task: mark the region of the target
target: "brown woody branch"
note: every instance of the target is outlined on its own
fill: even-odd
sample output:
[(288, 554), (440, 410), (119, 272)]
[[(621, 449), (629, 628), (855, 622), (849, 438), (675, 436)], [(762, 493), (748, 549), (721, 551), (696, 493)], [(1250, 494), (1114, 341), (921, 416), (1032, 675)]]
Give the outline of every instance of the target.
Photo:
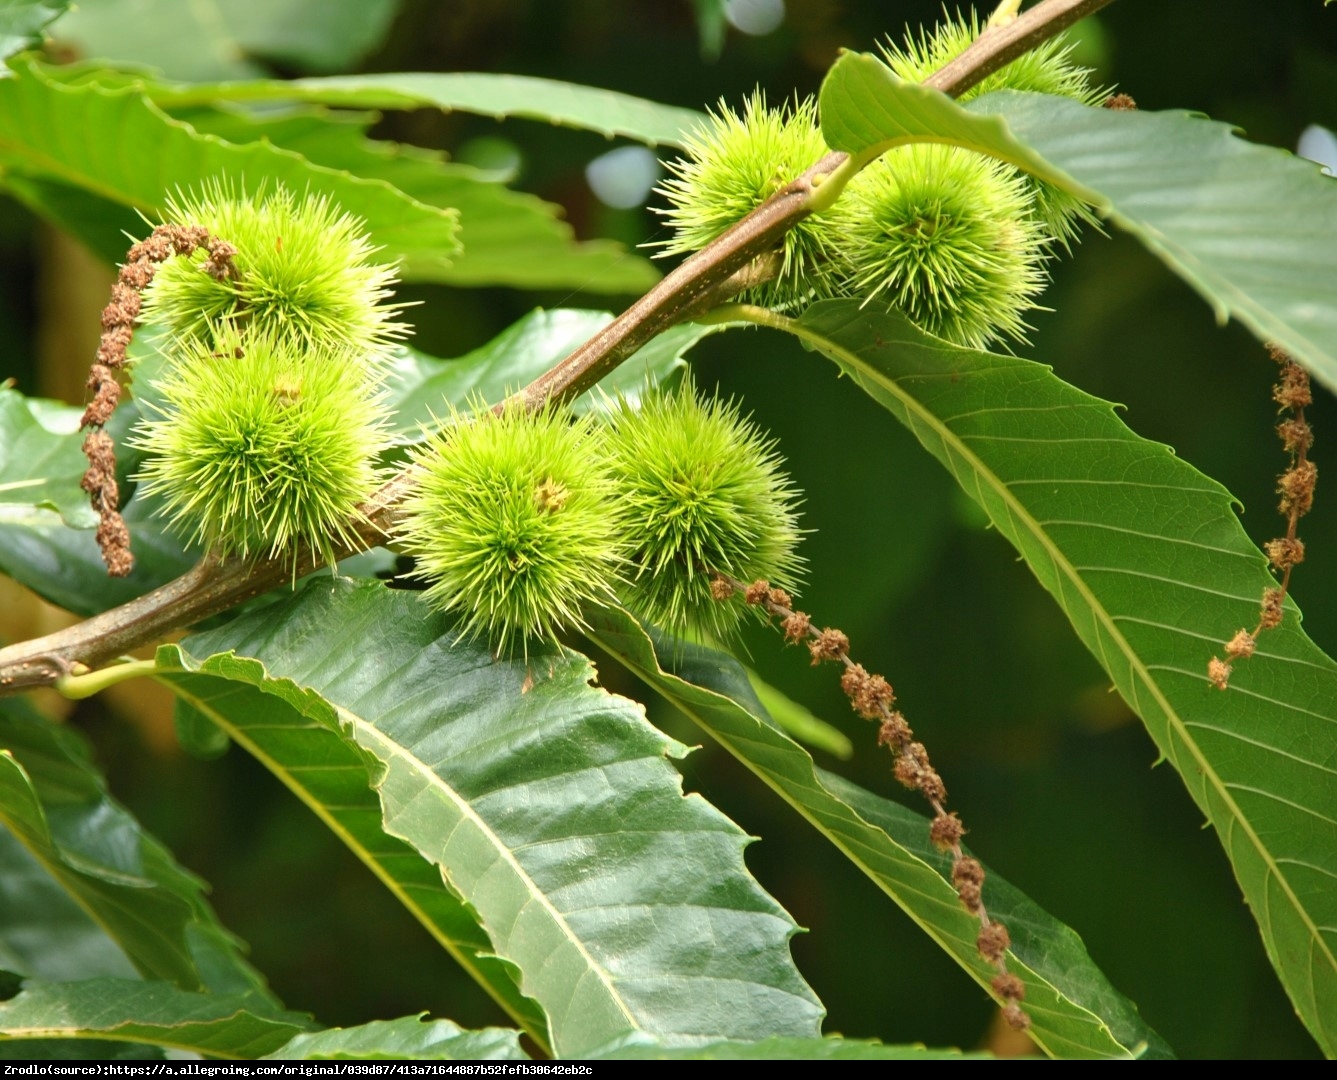
[[(590, 387), (661, 332), (733, 294), (728, 279), (769, 254), (788, 230), (808, 215), (808, 200), (813, 191), (847, 159), (844, 153), (831, 153), (694, 256), (690, 257), (611, 323), (519, 393), (528, 406), (571, 397)], [(303, 552), (294, 564), (291, 557), (255, 561), (207, 556), (183, 576), (132, 601), (56, 633), (0, 649), (0, 695), (46, 685), (82, 667), (94, 667), (276, 587), (314, 569), (320, 561), (316, 552)], [(1107, 0), (1044, 0), (1009, 24), (988, 29), (960, 56), (927, 80), (925, 84), (956, 97), (1016, 57), (1111, 2)], [(396, 509), (409, 485), (406, 471), (389, 481), (361, 508), (362, 520), (352, 529), (363, 548), (382, 542), (392, 531)], [(335, 544), (335, 555), (342, 558), (360, 548)]]

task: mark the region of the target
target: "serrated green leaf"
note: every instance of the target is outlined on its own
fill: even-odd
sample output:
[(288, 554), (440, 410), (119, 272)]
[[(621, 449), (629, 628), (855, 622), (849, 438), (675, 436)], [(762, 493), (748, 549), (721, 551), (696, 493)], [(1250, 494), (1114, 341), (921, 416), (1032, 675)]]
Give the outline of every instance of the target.
[(308, 162), (299, 155), (261, 142), (238, 146), (194, 131), (189, 125), (171, 119), (132, 87), (111, 91), (95, 85), (68, 86), (51, 79), (35, 63), (15, 61), (16, 77), (0, 82), (0, 185), (11, 172), (75, 187), (153, 217), (162, 213), (165, 198), (176, 189), (199, 185), (220, 176), (258, 178), (287, 185), (291, 190), (324, 193), (343, 209), (360, 218), (387, 258), (401, 260), (401, 275), (412, 280), (440, 280), (458, 249), (458, 220), (454, 212), (417, 202), (380, 180), (366, 180)]
[(493, 181), (471, 166), (451, 163), (439, 152), (365, 139), (364, 131), (376, 114), (351, 114), (318, 109), (303, 109), (279, 113), (195, 108), (176, 115), (197, 130), (240, 144), (265, 139), (316, 164), (367, 179), (379, 179), (424, 204), (458, 211), (464, 252), (436, 279), (457, 287), (499, 285), (530, 289), (564, 288), (613, 293), (643, 292), (659, 279), (659, 273), (648, 260), (628, 252), (621, 244), (608, 240), (575, 241), (573, 227), (561, 220), (562, 208), (530, 194), (514, 191)]
[(58, 27), (57, 39), (83, 56), (148, 65), (162, 70), (168, 78), (196, 80), (245, 77), (262, 72), (249, 56), (278, 60), (309, 69), (330, 71), (348, 67), (382, 39), (398, 7), (400, 0), (229, 0), (225, 3), (198, 4), (176, 0), (102, 0), (80, 4)]
[[(223, 678), (176, 671), (161, 676), (182, 702), (215, 725), (274, 774), (351, 850), (479, 985), (541, 1045), (547, 1046), (547, 1022), (538, 1006), (520, 993), (513, 967), (493, 956), (493, 946), (473, 915), (443, 881), (439, 869), (399, 839), (383, 831), (381, 805), (372, 786), (374, 763), (340, 728), (333, 711), (316, 694), (302, 692), (285, 683), (279, 696)], [(180, 670), (182, 657), (172, 646), (159, 656)], [(211, 668), (233, 668), (219, 660)], [(315, 588), (329, 589), (328, 577)], [(249, 675), (257, 665), (240, 668)], [(292, 604), (291, 597), (276, 603)]]
[[(463, 410), (475, 399), (494, 404), (526, 385), (612, 321), (613, 316), (605, 312), (572, 309), (534, 310), (484, 345), (457, 359), (444, 361), (404, 348), (393, 365), (388, 398), (393, 415), (390, 428), (398, 444), (421, 442), (424, 430), (436, 427), (439, 420), (449, 416), (450, 405)], [(684, 366), (682, 355), (716, 328), (684, 323), (659, 335), (572, 404), (576, 413), (599, 409), (619, 397), (636, 404), (648, 389), (672, 379)]]
[(0, 1004), (0, 1039), (110, 1040), (149, 1044), (225, 1058), (249, 1059), (264, 1055), (315, 1027), (310, 1018), (300, 1014), (257, 1008), (257, 1001), (248, 995), (191, 993), (165, 982), (109, 979), (99, 979), (68, 983), (25, 982), (21, 994)]
[(425, 1020), (419, 1016), (401, 1018), (391, 1021), (377, 1021), (349, 1028), (336, 1028), (297, 1036), (281, 1048), (265, 1056), (269, 1059), (300, 1060), (530, 1060), (519, 1046), (519, 1032), (500, 1028), (465, 1030), (448, 1020)]
[(58, 883), (10, 831), (0, 828), (0, 965), (24, 975), (55, 981), (74, 980), (100, 976), (135, 977), (135, 969), (115, 942)]
[[(8, 829), (0, 829), (0, 964), (5, 970), (48, 981), (71, 981), (104, 976), (123, 978), (135, 978), (135, 969), (123, 951)], [(29, 704), (28, 698), (8, 698), (0, 712), (21, 718), (24, 723), (50, 723)]]
[(1332, 733), (1337, 714), (1337, 665), (1302, 632), (1299, 612), (1288, 600), (1284, 625), (1261, 636), (1255, 656), (1236, 665), (1229, 692), (1219, 692), (1207, 681), (1206, 662), (1239, 627), (1255, 625), (1261, 595), (1276, 583), (1236, 518), (1229, 492), (1160, 445), (1140, 438), (1124, 425), (1109, 404), (1061, 382), (1047, 367), (1019, 359), (957, 349), (917, 331), (898, 315), (844, 300), (815, 305), (798, 322), (774, 319), (832, 358), (861, 388), (895, 415), (950, 472), (1027, 562), (1177, 771), (1220, 837), (1261, 930), (1266, 950), (1300, 1016), (1327, 1053), (1337, 1053), (1337, 772)]
[(0, 820), (126, 951), (140, 971), (150, 976), (171, 978), (186, 986), (201, 987), (200, 976), (190, 956), (184, 932), (189, 913), (186, 905), (170, 893), (151, 895), (145, 887), (150, 883), (140, 875), (113, 869), (108, 873), (86, 873), (79, 859), (70, 860), (58, 846), (30, 778), (8, 749), (0, 751)]
[(1279, 344), (1337, 391), (1337, 270), (1337, 186), (1314, 165), (1284, 151), (1239, 140), (1228, 125), (1177, 112), (1118, 111), (1090, 108), (1060, 97), (1004, 91), (981, 96), (963, 107), (928, 87), (902, 82), (875, 57), (847, 53), (831, 68), (821, 90), (822, 129), (831, 147), (863, 157), (899, 143), (926, 139), (952, 143), (1007, 160), (1087, 201), (1118, 227), (1130, 233), (1203, 296), (1222, 322), (1233, 315), (1261, 339)]
[[(459, 642), (448, 623), (429, 615), (417, 596), (374, 584), (315, 582), (296, 596), (157, 653), (164, 676), (174, 682), (215, 676), (234, 681), (210, 703), (237, 726), (228, 733), (245, 747), (255, 698), (231, 720), (237, 684), (248, 684), (305, 716), (304, 727), (343, 732), (380, 764), (376, 782), (388, 835), (404, 839), (431, 861), (477, 916), (495, 951), (518, 969), (520, 986), (547, 1010), (553, 1050), (564, 1056), (580, 1055), (621, 1035), (641, 1031), (680, 1041), (816, 1034), (822, 1010), (792, 964), (787, 945), (795, 924), (743, 869), (741, 831), (701, 799), (682, 797), (680, 779), (665, 759), (686, 751), (647, 725), (640, 707), (589, 685), (593, 667), (579, 654), (551, 649), (530, 650), (528, 660), (494, 660), (484, 645)], [(285, 756), (289, 769), (307, 764), (307, 757), (290, 745)]]
[(0, 385), (0, 525), (20, 525), (43, 517), (43, 511), (58, 513), (66, 524), (74, 528), (94, 528), (98, 520), (79, 484), (87, 465), (78, 438), (70, 438), (78, 432), (82, 410), (41, 399), (28, 399), (11, 387)]
[(262, 977), (243, 959), (238, 941), (223, 929), (204, 897), (202, 882), (176, 865), (171, 856), (126, 810), (110, 798), (81, 738), (8, 699), (0, 702), (0, 819), (20, 843), (119, 946), (144, 977), (170, 980), (181, 987), (247, 995), (261, 1006), (271, 1002)]
[[(45, 28), (69, 8), (69, 0), (6, 0), (0, 11), (0, 62), (14, 54), (39, 44), (42, 40)], [(9, 73), (0, 64), (0, 79)]]
[(659, 1045), (647, 1040), (630, 1040), (589, 1055), (591, 1060), (763, 1060), (789, 1061), (814, 1060), (939, 1060), (992, 1059), (993, 1055), (985, 1053), (964, 1054), (955, 1049), (929, 1049), (921, 1045), (889, 1045), (870, 1040), (857, 1040), (838, 1037), (808, 1039), (770, 1039), (753, 1042), (720, 1042), (705, 1046), (688, 1048)]
[(301, 102), (364, 109), (414, 109), (428, 107), (479, 114), (499, 119), (518, 117), (592, 131), (610, 138), (621, 136), (651, 145), (683, 146), (685, 137), (705, 121), (704, 115), (693, 110), (657, 103), (618, 92), (537, 77), (484, 73), (389, 73), (266, 81), (232, 82), (197, 85), (157, 85), (146, 87), (153, 99), (169, 109), (224, 101), (245, 102), (270, 101)]
[[(572, 228), (560, 218), (562, 209), (535, 196), (503, 187), (472, 167), (443, 161), (439, 154), (405, 145), (366, 141), (360, 133), (367, 121), (363, 113), (346, 122), (339, 113), (304, 113), (284, 119), (253, 119), (209, 109), (190, 109), (180, 116), (196, 130), (238, 144), (264, 139), (325, 168), (346, 171), (359, 178), (384, 181), (418, 202), (459, 213), (463, 249), (449, 266), (438, 267), (432, 280), (458, 287), (501, 285), (519, 288), (567, 288), (599, 293), (624, 293), (648, 289), (660, 276), (651, 263), (608, 240), (575, 241)], [(7, 190), (27, 207), (78, 237), (108, 263), (122, 262), (128, 243), (125, 236), (144, 233), (143, 219), (124, 205), (69, 185), (12, 173), (3, 179)], [(121, 74), (116, 80), (91, 79), (93, 85), (138, 85)]]
[[(627, 613), (609, 609), (592, 619), (591, 638), (681, 709), (809, 821), (915, 921), (981, 986), (987, 988), (996, 971), (979, 956), (975, 944), (980, 925), (960, 904), (950, 880), (950, 859), (931, 848), (926, 818), (817, 769), (807, 752), (773, 723), (753, 694), (744, 669), (729, 655), (678, 641), (659, 648)], [(1138, 1016), (1134, 1007), (1110, 985), (1086, 953), (1078, 936), (991, 872), (986, 883), (988, 910), (1008, 925), (1014, 940), (1008, 967), (1026, 981), (1026, 1008), (1034, 1022), (1029, 1034), (1045, 1052), (1057, 1057), (1125, 1057), (1149, 1052), (1154, 1056), (1171, 1056), (1167, 1046)]]

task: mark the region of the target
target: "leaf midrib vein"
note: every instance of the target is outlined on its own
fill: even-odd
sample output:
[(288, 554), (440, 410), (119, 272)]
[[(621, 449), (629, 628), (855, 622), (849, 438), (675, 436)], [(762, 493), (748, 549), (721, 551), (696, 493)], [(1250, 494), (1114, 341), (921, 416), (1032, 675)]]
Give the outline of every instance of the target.
[[(998, 481), (990, 485), (1012, 515), (1031, 526), (1027, 529), (1048, 553), (1053, 564), (1071, 582), (1100, 625), (1119, 647), (1138, 681), (1142, 682), (1163, 714), (1166, 724), (1174, 729), (1229, 812), (1232, 820), (1237, 821), (1270, 873), (1276, 877), (1293, 911), (1325, 954), (1330, 969), (1337, 973), (1337, 959), (1318, 933), (1317, 927), (1261, 839), (1230, 793), (1230, 789), (1204, 755), (1175, 708), (1171, 705), (1143, 662), (1072, 565), (1014, 495), (1010, 485)], [(805, 339), (821, 349), (832, 349), (854, 368), (900, 400), (904, 408), (933, 431), (944, 446), (970, 466), (977, 479), (995, 476), (977, 456), (957, 439), (954, 432), (892, 380), (884, 376), (856, 353), (791, 319), (778, 317), (768, 324)]]
[(585, 963), (587, 972), (595, 974), (607, 991), (607, 995), (626, 1019), (631, 1029), (639, 1031), (644, 1027), (633, 1015), (615, 987), (610, 974), (595, 959), (561, 913), (551, 904), (546, 895), (486, 821), (475, 812), (473, 807), (435, 773), (363, 718), (331, 703), (343, 720), (374, 742), (381, 742), (388, 752), (404, 761), (426, 786), (444, 791), (462, 819), (468, 821), (479, 830), (517, 878), (524, 884), (529, 897), (527, 903), (537, 903), (563, 931), (563, 936), (573, 944)]
[[(743, 753), (736, 757), (794, 810), (809, 821), (888, 895), (917, 926), (943, 949), (981, 987), (989, 991), (988, 981), (968, 959), (974, 942), (930, 922), (906, 904), (882, 881), (895, 879), (897, 892), (918, 895), (955, 914), (961, 910), (957, 904), (930, 895), (915, 887), (903, 885), (903, 875), (894, 875), (879, 868), (887, 860), (884, 854), (851, 833), (840, 816), (830, 823), (827, 815), (798, 802), (784, 774), (758, 763)], [(1059, 1000), (1071, 1006), (1078, 1014), (1042, 1009), (1066, 1022), (1087, 1022), (1127, 1052), (1104, 1019), (1060, 990), (1056, 985), (1016, 958), (1018, 965)], [(700, 709), (686, 696), (660, 692), (721, 743), (754, 744), (766, 748), (765, 741), (722, 731), (700, 718)], [(824, 787), (813, 773), (813, 783), (792, 783), (792, 789), (815, 793), (816, 798), (833, 800), (862, 827), (886, 833), (878, 826), (865, 820), (855, 809)], [(651, 685), (658, 685), (641, 665), (593, 627), (586, 634)], [(1082, 1045), (1056, 1030), (1052, 1039), (1032, 1030), (1031, 1037), (1048, 1054), (1057, 1058), (1056, 1042)], [(945, 879), (926, 861), (888, 837), (888, 843), (906, 862), (922, 867), (946, 884)], [(743, 708), (721, 693), (695, 685), (659, 669), (665, 682), (680, 683), (698, 692), (710, 694), (736, 708)]]

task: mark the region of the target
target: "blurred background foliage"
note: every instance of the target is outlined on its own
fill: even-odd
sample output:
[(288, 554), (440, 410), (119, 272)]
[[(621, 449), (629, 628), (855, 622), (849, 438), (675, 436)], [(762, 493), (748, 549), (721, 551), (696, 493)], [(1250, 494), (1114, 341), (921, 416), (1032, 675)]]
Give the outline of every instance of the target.
[[(871, 400), (835, 378), (831, 365), (775, 334), (750, 330), (711, 337), (694, 352), (699, 382), (737, 396), (776, 437), (806, 498), (807, 610), (851, 633), (859, 659), (890, 677), (985, 859), (1083, 937), (1094, 959), (1182, 1057), (1309, 1057), (1318, 1051), (1290, 1011), (1222, 851), (1170, 768), (1152, 768), (1157, 751), (1047, 596), (936, 464)], [(108, 57), (188, 81), (355, 71), (483, 71), (543, 75), (696, 108), (762, 87), (772, 100), (813, 92), (840, 48), (861, 49), (939, 16), (937, 0), (236, 0), (89, 0), (52, 28), (57, 59)], [(169, 698), (137, 684), (71, 708), (53, 697), (41, 703), (94, 739), (114, 792), (212, 888), (216, 907), (288, 1006), (335, 1026), (426, 1010), (471, 1027), (504, 1019), (339, 842), (252, 759), (235, 751), (209, 764), (182, 755), (172, 735)], [(1241, 501), (1246, 529), (1260, 543), (1280, 531), (1272, 487), (1285, 462), (1273, 434), (1272, 365), (1245, 331), (1215, 326), (1207, 308), (1133, 241), (1093, 234), (1059, 264), (1029, 345), (1017, 349), (1084, 389), (1123, 404), (1127, 423), (1224, 483)], [(949, 959), (846, 861), (723, 753), (704, 747), (685, 764), (687, 781), (757, 837), (748, 864), (809, 933), (793, 942), (798, 964), (829, 1008), (828, 1033), (973, 1047), (993, 1040), (991, 1006)], [(1310, 0), (1263, 7), (1248, 0), (1120, 0), (1078, 29), (1080, 57), (1146, 109), (1190, 108), (1236, 124), (1253, 140), (1293, 148), (1307, 124), (1337, 128), (1337, 14)], [(645, 152), (549, 125), (426, 111), (386, 115), (372, 134), (449, 152), (456, 160), (514, 173), (514, 185), (563, 205), (579, 236), (653, 245), (665, 232), (641, 199), (659, 170)], [(0, 377), (14, 377), (23, 391), (78, 401), (112, 270), (7, 199), (0, 199)], [(437, 356), (456, 356), (484, 342), (536, 305), (622, 308), (630, 296), (409, 287), (417, 346)], [(851, 716), (833, 680), (760, 631), (745, 646), (764, 677), (851, 736), (852, 761), (819, 760), (875, 791), (901, 798), (867, 727)], [(1311, 551), (1293, 586), (1311, 636), (1331, 653), (1337, 648), (1337, 496), (1322, 487), (1302, 531)], [(61, 617), (0, 582), (0, 637), (11, 641), (51, 629)], [(646, 701), (653, 721), (691, 743), (700, 733), (604, 658), (600, 671), (608, 687)], [(1321, 469), (1337, 409), (1322, 390), (1313, 414)]]

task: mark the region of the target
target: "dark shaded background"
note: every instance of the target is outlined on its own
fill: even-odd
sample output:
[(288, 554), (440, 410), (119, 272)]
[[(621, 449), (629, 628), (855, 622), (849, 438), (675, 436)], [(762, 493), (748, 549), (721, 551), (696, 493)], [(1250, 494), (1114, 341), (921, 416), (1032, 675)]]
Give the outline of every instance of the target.
[[(699, 381), (738, 395), (779, 441), (806, 499), (811, 575), (803, 606), (849, 631), (865, 664), (886, 673), (949, 786), (977, 853), (1082, 935), (1097, 963), (1183, 1057), (1292, 1057), (1316, 1055), (1270, 967), (1221, 847), (1170, 768), (1154, 768), (1155, 747), (1023, 565), (904, 430), (821, 361), (780, 336), (752, 330), (709, 339), (696, 353)], [(339, 1025), (427, 1010), (469, 1026), (506, 1022), (367, 871), (265, 771), (240, 752), (208, 764), (183, 757), (159, 722), (142, 721), (140, 704), (124, 714), (102, 702), (82, 703), (74, 719), (96, 742), (116, 794), (214, 887), (214, 902), (288, 1005)], [(1227, 485), (1245, 506), (1244, 526), (1259, 543), (1280, 531), (1272, 490), (1284, 461), (1272, 432), (1271, 363), (1239, 327), (1216, 328), (1208, 308), (1130, 240), (1092, 235), (1060, 266), (1024, 355), (1051, 364), (1064, 379), (1126, 406), (1125, 421)], [(533, 74), (597, 85), (695, 108), (763, 86), (773, 100), (814, 90), (839, 47), (866, 49), (884, 35), (938, 16), (938, 3), (788, 0), (786, 24), (764, 39), (729, 33), (719, 60), (704, 60), (689, 0), (409, 0), (364, 70), (473, 70)], [(971, 1047), (986, 1039), (993, 1006), (941, 952), (838, 853), (721, 751), (706, 746), (686, 763), (687, 781), (758, 837), (748, 861), (761, 880), (810, 932), (793, 943), (799, 965), (829, 1008), (828, 1032)], [(1117, 0), (1083, 36), (1083, 53), (1144, 108), (1192, 108), (1239, 125), (1255, 140), (1290, 147), (1309, 122), (1337, 128), (1337, 13), (1312, 0), (1263, 5), (1245, 0)], [(378, 135), (478, 154), (477, 138), (501, 136), (523, 161), (518, 185), (563, 204), (581, 236), (612, 235), (634, 245), (664, 235), (652, 213), (606, 209), (591, 195), (582, 170), (610, 144), (585, 133), (426, 111), (385, 118)], [(42, 312), (52, 319), (46, 233), (14, 202), (0, 199), (0, 369), (32, 393), (49, 384), (38, 369)], [(533, 306), (624, 306), (628, 298), (414, 287), (418, 347), (451, 356), (480, 344)], [(867, 728), (851, 716), (831, 678), (760, 633), (747, 642), (756, 668), (855, 739), (855, 760), (824, 763), (877, 791), (901, 799)], [(1311, 636), (1331, 653), (1337, 646), (1337, 493), (1319, 488), (1317, 508), (1301, 529), (1311, 551), (1294, 584)], [(649, 702), (652, 719), (690, 743), (704, 737), (604, 660), (605, 684)], [(1319, 468), (1337, 450), (1332, 399), (1322, 391), (1314, 414)]]

